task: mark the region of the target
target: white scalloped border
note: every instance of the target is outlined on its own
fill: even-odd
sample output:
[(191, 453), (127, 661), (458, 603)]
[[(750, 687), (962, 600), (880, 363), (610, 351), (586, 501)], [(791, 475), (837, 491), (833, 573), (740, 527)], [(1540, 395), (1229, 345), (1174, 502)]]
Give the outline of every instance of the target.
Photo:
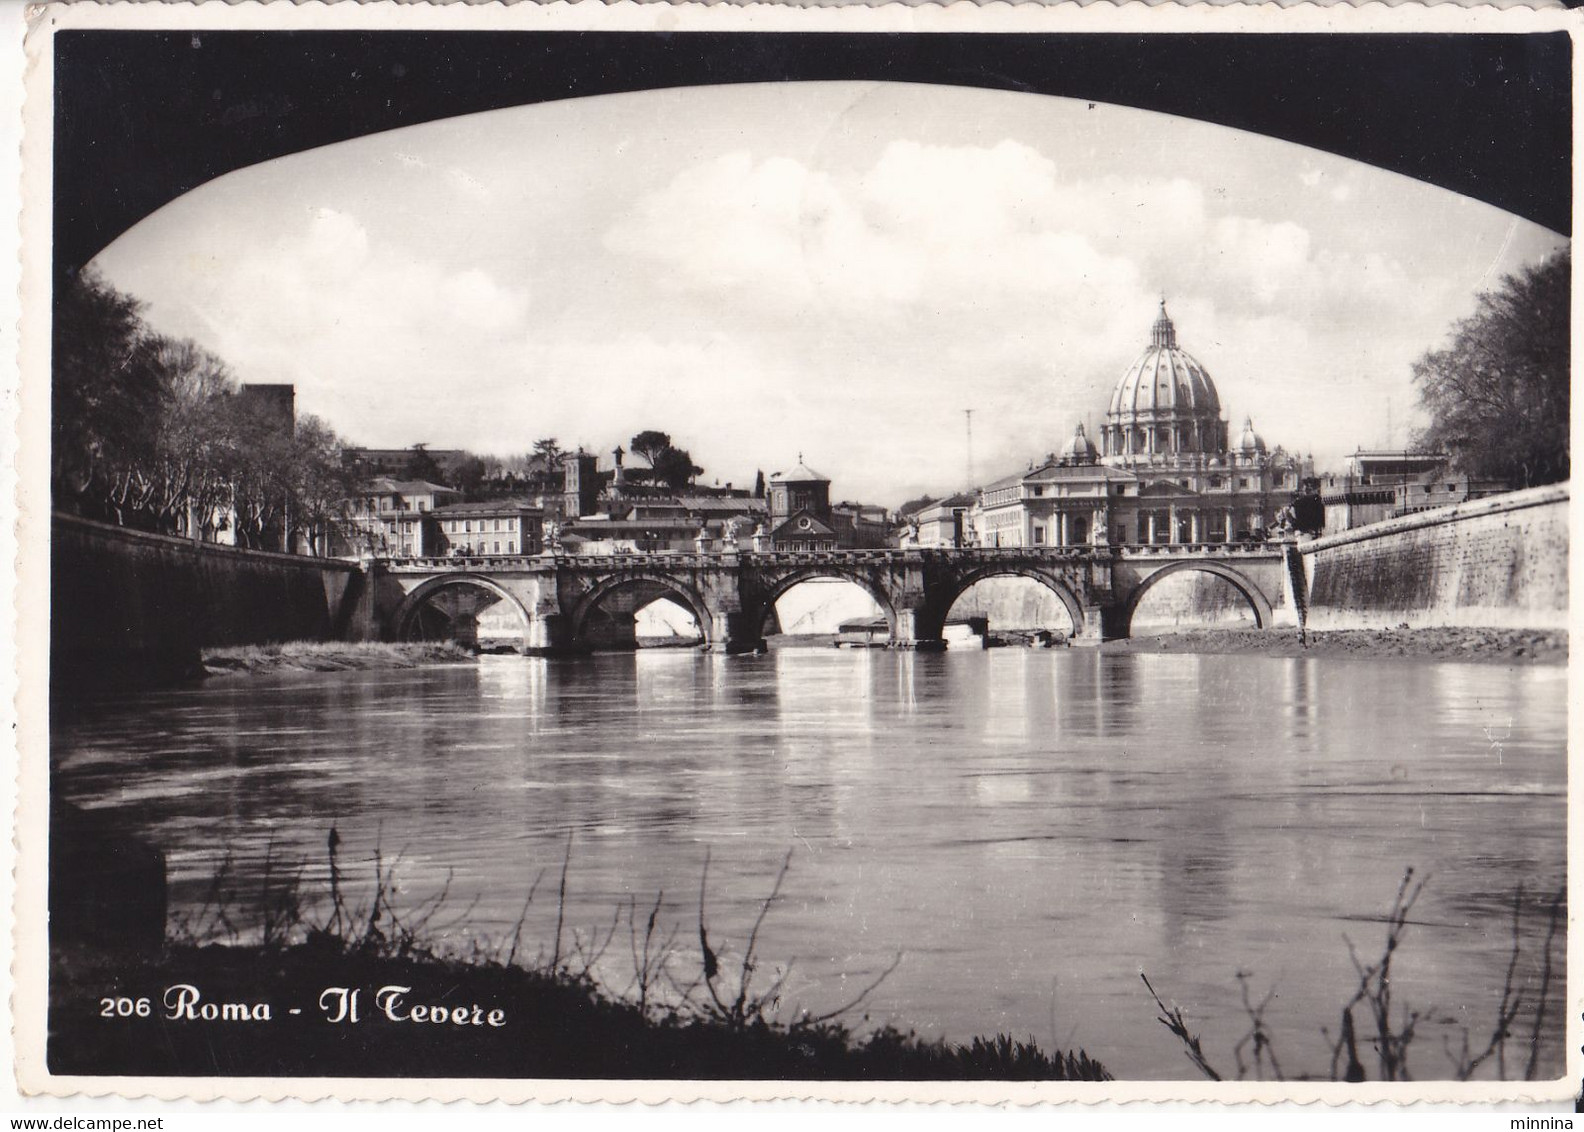
[[(1584, 14), (1502, 0), (1466, 7), (1453, 0), (1135, 0), (844, 0), (812, 0), (810, 6), (733, 0), (482, 0), (400, 3), (389, 0), (83, 0), (27, 6), (22, 188), (22, 275), (15, 478), (17, 557), (13, 603), (18, 659), (15, 730), (19, 755), (15, 797), (11, 998), (14, 1067), (22, 1096), (259, 1102), (397, 1101), (430, 1106), (472, 1102), (650, 1105), (745, 1101), (826, 1101), (844, 1104), (998, 1105), (1289, 1104), (1334, 1107), (1530, 1104), (1554, 1106), (1579, 1094), (1582, 993), (1571, 991), (1568, 1075), (1550, 1082), (1368, 1084), (1160, 1082), (1060, 1083), (873, 1083), (628, 1081), (72, 1077), (47, 1074), (43, 1061), (46, 950), (42, 915), (47, 814), (47, 676), (48, 578), (48, 322), (49, 244), (51, 89), (43, 66), (53, 31), (89, 27), (161, 29), (323, 29), (719, 31), (1002, 32), (1569, 32), (1577, 42)], [(1569, 797), (1570, 850), (1577, 835), (1573, 802), (1580, 785), (1575, 774)], [(1572, 712), (1569, 746), (1584, 732), (1583, 712)], [(1574, 585), (1584, 579), (1584, 560), (1573, 554)], [(1569, 959), (1584, 948), (1576, 930), (1570, 933)], [(1575, 79), (1575, 135), (1584, 103)], [(1575, 280), (1575, 341), (1580, 339), (1579, 288)], [(1575, 214), (1584, 187), (1575, 166)], [(1575, 350), (1575, 378), (1584, 369)]]

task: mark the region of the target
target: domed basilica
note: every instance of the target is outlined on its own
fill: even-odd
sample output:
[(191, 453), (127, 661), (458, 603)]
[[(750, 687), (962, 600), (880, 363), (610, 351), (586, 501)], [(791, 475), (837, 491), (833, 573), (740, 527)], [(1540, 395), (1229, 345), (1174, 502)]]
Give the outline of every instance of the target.
[(1232, 438), (1216, 387), (1206, 368), (1181, 347), (1163, 299), (1149, 343), (1114, 388), (1097, 447), (1080, 423), (1064, 449), (1022, 474), (1001, 479), (982, 488), (974, 516), (974, 539), (983, 546), (1195, 544), (1260, 540), (1292, 498), (1306, 469), (1292, 456), (1269, 450), (1246, 416), (1239, 434)]

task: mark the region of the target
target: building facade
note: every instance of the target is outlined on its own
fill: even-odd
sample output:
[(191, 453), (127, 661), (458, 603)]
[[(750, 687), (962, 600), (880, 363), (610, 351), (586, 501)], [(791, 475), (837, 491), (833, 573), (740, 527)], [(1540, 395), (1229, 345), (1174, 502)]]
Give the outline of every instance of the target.
[(1062, 546), (1199, 544), (1264, 540), (1308, 471), (1303, 461), (1267, 446), (1247, 416), (1238, 434), (1232, 436), (1214, 383), (1207, 370), (1180, 346), (1163, 300), (1148, 346), (1120, 378), (1111, 395), (1098, 448), (1080, 423), (1065, 447), (1023, 473), (996, 480), (980, 490), (970, 537), (983, 546)]
[(451, 504), (435, 508), (434, 519), (438, 526), (440, 553), (454, 556), (477, 557), (539, 554), (543, 547), (543, 511), (528, 501), (517, 498), (484, 502)]
[(890, 517), (884, 508), (852, 502), (830, 503), (831, 480), (808, 467), (800, 454), (797, 465), (787, 472), (776, 472), (769, 478), (766, 489), (768, 509), (766, 537), (755, 540), (770, 549), (794, 552), (819, 552), (839, 549), (876, 548), (887, 546), (890, 536)]
[(435, 514), (438, 509), (461, 501), (461, 493), (449, 487), (424, 481), (405, 481), (378, 476), (365, 486), (361, 494), (350, 502), (343, 555), (429, 556), (444, 553), (444, 541)]
[(1320, 497), (1324, 510), (1324, 531), (1329, 535), (1403, 515), (1459, 503), (1511, 490), (1511, 485), (1497, 481), (1478, 481), (1452, 469), (1450, 454), (1437, 452), (1369, 451), (1360, 449), (1347, 458), (1342, 471), (1319, 478)]
[(456, 483), (454, 477), (470, 454), (462, 450), (432, 449), (419, 445), (407, 448), (382, 448), (348, 447), (343, 450), (343, 460), (360, 475), (371, 478), (378, 477), (401, 478), (409, 465), (422, 456), (428, 456), (442, 476)]
[(976, 545), (974, 524), (978, 498), (977, 493), (967, 492), (953, 495), (915, 509), (901, 517), (901, 523), (896, 532), (897, 544), (904, 547), (961, 547)]
[(767, 484), (769, 540), (773, 549), (797, 552), (831, 551), (838, 547), (838, 539), (830, 503), (830, 479), (806, 466), (799, 453), (799, 462), (790, 471), (773, 473)]

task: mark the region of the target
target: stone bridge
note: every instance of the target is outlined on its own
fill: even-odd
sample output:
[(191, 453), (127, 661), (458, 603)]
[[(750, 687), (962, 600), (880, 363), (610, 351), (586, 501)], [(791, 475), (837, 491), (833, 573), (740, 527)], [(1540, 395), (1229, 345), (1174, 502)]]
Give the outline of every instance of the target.
[(1025, 576), (1049, 588), (1066, 607), (1081, 643), (1128, 636), (1138, 603), (1157, 582), (1182, 571), (1197, 571), (1223, 577), (1247, 602), (1259, 627), (1293, 621), (1286, 543), (1214, 544), (1122, 547), (953, 549), (923, 548), (805, 552), (640, 553), (590, 556), (553, 555), (386, 559), (370, 564), (365, 613), (367, 635), (399, 640), (426, 634), (425, 619), (456, 617), (500, 601), (516, 611), (524, 627), (523, 651), (551, 653), (634, 646), (634, 614), (652, 601), (667, 597), (692, 613), (710, 650), (739, 653), (761, 648), (778, 598), (797, 584), (814, 579), (838, 579), (859, 585), (876, 600), (888, 623), (892, 648), (943, 648), (943, 629), (954, 602), (975, 583), (991, 577)]

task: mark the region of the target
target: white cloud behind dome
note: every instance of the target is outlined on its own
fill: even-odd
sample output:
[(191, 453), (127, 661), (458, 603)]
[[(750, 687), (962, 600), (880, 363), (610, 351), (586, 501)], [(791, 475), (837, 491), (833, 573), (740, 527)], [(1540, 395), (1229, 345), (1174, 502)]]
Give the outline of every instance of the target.
[(903, 84), (841, 83), (679, 89), (539, 105), (396, 130), (238, 171), (186, 195), (127, 233), (97, 259), (109, 280), (146, 301), (150, 322), (220, 353), (243, 380), (296, 382), (299, 403), (357, 443), (523, 452), (541, 435), (605, 450), (650, 426), (670, 432), (714, 478), (745, 484), (804, 455), (833, 478), (835, 495), (892, 503), (919, 492), (958, 489), (964, 478), (963, 408), (974, 408), (974, 461), (982, 482), (1065, 444), (1077, 421), (1100, 422), (1112, 387), (1145, 344), (1163, 292), (1183, 346), (1210, 370), (1235, 431), (1247, 413), (1268, 442), (1330, 458), (1386, 440), (1387, 402), (1401, 444), (1415, 403), (1408, 368), (1498, 278), (1566, 243), (1554, 233), (1439, 189), (1291, 144), (1147, 112), (1031, 95)]

